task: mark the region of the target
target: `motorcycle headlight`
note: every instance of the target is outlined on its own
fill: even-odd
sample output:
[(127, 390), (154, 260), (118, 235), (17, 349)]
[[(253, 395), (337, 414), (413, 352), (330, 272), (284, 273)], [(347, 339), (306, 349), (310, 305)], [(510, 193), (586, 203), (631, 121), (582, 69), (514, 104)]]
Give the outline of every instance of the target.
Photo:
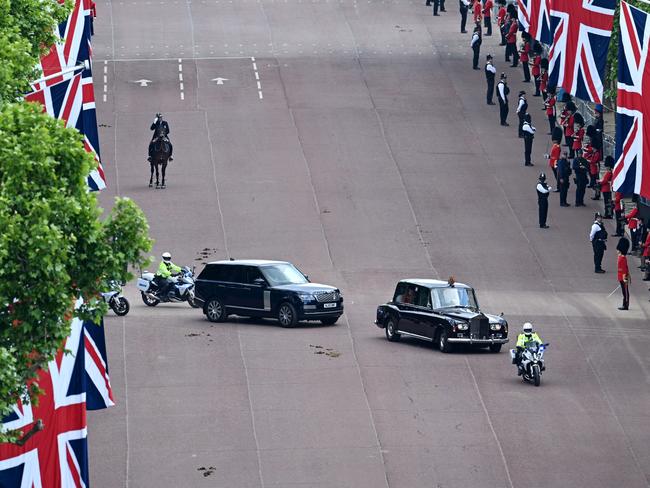
[(502, 329), (502, 325), (499, 323), (493, 323), (495, 324), (490, 324), (490, 329), (493, 331), (499, 331)]
[(307, 293), (299, 293), (298, 296), (300, 300), (304, 303), (311, 303), (316, 301), (314, 295)]

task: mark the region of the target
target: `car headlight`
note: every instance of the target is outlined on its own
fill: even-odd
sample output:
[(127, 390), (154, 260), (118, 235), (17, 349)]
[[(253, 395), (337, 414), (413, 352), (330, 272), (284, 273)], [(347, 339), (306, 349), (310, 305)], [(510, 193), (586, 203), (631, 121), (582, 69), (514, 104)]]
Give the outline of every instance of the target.
[(499, 323), (492, 323), (494, 324), (490, 324), (490, 329), (493, 331), (499, 331), (502, 329), (502, 325)]
[(303, 303), (308, 303), (315, 302), (316, 300), (313, 294), (305, 293), (299, 293), (298, 296)]
[(462, 331), (467, 331), (469, 327), (469, 324), (464, 322), (457, 322), (456, 325), (457, 330)]

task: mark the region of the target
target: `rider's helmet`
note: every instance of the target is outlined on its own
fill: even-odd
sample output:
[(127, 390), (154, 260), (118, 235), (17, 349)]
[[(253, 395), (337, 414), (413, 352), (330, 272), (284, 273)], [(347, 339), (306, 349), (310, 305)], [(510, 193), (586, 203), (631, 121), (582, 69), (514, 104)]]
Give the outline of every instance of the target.
[(522, 329), (524, 334), (525, 334), (528, 336), (532, 335), (533, 331), (533, 325), (529, 322), (524, 323), (524, 324)]
[(163, 261), (167, 262), (171, 262), (171, 254), (168, 252), (164, 252), (162, 255), (162, 257)]

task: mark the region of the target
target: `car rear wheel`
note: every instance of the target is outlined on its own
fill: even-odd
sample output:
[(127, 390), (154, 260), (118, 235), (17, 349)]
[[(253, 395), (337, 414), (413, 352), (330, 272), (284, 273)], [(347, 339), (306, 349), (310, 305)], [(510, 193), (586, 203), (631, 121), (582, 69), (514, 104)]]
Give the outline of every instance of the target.
[(281, 326), (286, 328), (290, 328), (295, 326), (298, 323), (296, 310), (292, 304), (287, 302), (283, 302), (280, 306), (278, 310), (278, 320)]
[(224, 304), (220, 299), (214, 298), (207, 301), (204, 306), (204, 313), (209, 321), (214, 322), (223, 322), (226, 320), (227, 316)]
[(494, 353), (498, 353), (501, 351), (502, 345), (503, 344), (491, 344), (489, 347), (490, 352)]
[(448, 336), (447, 332), (443, 330), (439, 333), (438, 338), (438, 346), (441, 352), (446, 353), (450, 353), (452, 350), (452, 346), (449, 342), (448, 340)]
[(388, 340), (392, 342), (396, 342), (400, 340), (401, 336), (398, 331), (397, 327), (397, 323), (393, 317), (389, 317), (385, 325), (385, 333)]

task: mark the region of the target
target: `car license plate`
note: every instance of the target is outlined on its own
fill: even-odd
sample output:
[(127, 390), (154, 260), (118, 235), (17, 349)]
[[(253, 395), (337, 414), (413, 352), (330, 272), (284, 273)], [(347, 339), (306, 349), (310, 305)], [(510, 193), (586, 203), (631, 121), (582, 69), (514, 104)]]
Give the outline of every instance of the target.
[(337, 303), (325, 303), (324, 306), (324, 308), (335, 308), (337, 305)]

